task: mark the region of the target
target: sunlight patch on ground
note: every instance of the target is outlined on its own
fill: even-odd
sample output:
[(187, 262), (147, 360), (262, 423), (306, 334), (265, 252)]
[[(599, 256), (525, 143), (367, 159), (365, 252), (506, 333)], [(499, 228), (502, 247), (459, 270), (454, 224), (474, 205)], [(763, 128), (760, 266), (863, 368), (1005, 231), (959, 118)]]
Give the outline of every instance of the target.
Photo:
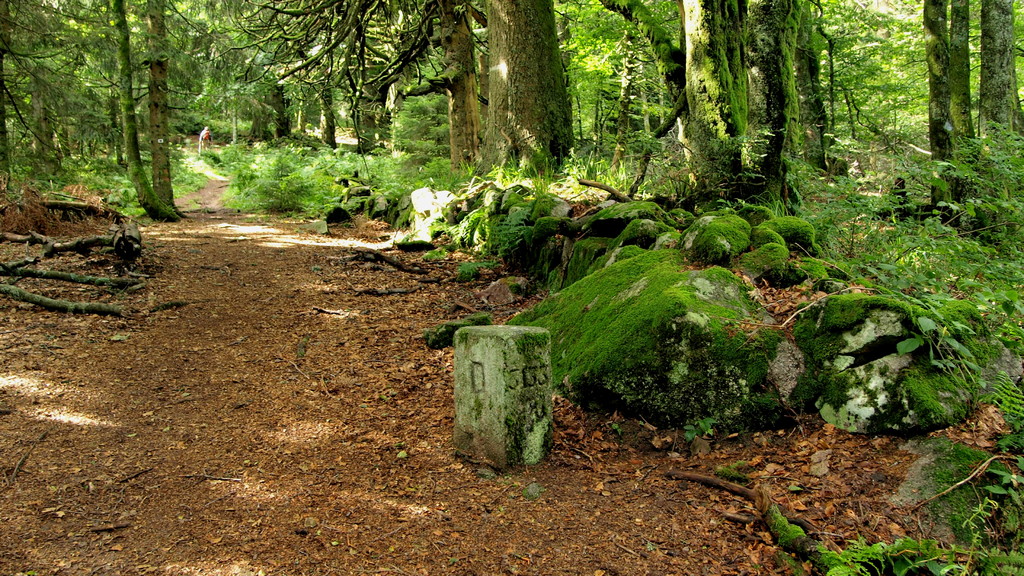
[(163, 572), (167, 574), (206, 576), (263, 576), (268, 573), (262, 568), (252, 566), (247, 562), (234, 562), (226, 565), (222, 562), (194, 562), (187, 565), (179, 563), (174, 563), (163, 566)]
[(203, 175), (212, 180), (225, 181), (229, 179), (216, 173), (203, 161), (197, 157), (192, 156), (190, 157), (186, 157), (184, 163), (192, 170)]
[(274, 248), (287, 248), (297, 246), (313, 246), (343, 248), (359, 247), (379, 250), (392, 247), (395, 234), (389, 235), (381, 242), (371, 242), (364, 240), (290, 232), (277, 227), (266, 225), (241, 225), (221, 222), (211, 224), (199, 229), (199, 233), (193, 232), (186, 233), (165, 229), (155, 229), (153, 236), (163, 241), (181, 241), (190, 242), (202, 238), (204, 234), (225, 236), (232, 241), (256, 241), (261, 247)]
[(324, 422), (294, 422), (279, 430), (266, 432), (267, 437), (273, 444), (286, 443), (307, 443), (313, 441), (324, 439), (325, 436), (332, 434), (331, 425)]
[[(40, 397), (60, 396), (66, 393), (66, 388), (45, 380), (27, 377), (21, 375), (7, 373), (9, 374), (0, 374), (0, 389), (10, 390), (32, 398), (36, 401)], [(82, 426), (114, 427), (119, 425), (90, 415), (79, 413), (64, 409), (52, 409), (40, 408), (31, 413), (30, 417), (41, 420), (47, 420), (60, 423)]]
[(35, 418), (43, 419), (65, 424), (71, 424), (81, 426), (91, 426), (112, 428), (119, 425), (113, 423), (86, 415), (65, 410), (59, 410), (55, 411), (40, 411), (35, 414)]
[(0, 388), (13, 390), (27, 395), (52, 394), (59, 394), (64, 392), (64, 389), (52, 383), (32, 378), (29, 378), (15, 374), (2, 374), (0, 377)]

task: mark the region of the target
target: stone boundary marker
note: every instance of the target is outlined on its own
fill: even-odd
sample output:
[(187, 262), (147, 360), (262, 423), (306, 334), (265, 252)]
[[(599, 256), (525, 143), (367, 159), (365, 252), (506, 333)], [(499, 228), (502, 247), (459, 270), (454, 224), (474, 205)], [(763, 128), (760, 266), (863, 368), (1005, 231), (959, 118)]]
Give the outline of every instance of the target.
[(455, 334), (454, 378), (455, 413), (454, 442), (457, 451), (485, 460), (502, 469), (523, 464), (536, 464), (546, 456), (552, 445), (552, 398), (549, 332), (544, 328), (512, 326), (478, 326), (461, 328)]

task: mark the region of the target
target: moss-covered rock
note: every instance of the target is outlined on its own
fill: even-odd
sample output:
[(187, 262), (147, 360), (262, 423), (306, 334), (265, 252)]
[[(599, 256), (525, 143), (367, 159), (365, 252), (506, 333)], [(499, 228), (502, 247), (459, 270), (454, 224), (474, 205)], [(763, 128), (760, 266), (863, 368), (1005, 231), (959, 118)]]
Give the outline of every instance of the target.
[(455, 333), (458, 329), (469, 326), (474, 326), (491, 325), (493, 321), (491, 314), (484, 312), (478, 312), (462, 318), (446, 322), (432, 328), (426, 329), (423, 334), (426, 345), (430, 348), (435, 349), (441, 349), (452, 346)]
[(566, 266), (563, 287), (571, 285), (589, 274), (592, 266), (608, 249), (613, 242), (611, 238), (592, 237), (579, 240), (572, 246), (572, 254)]
[(743, 206), (736, 211), (737, 214), (748, 222), (753, 227), (757, 227), (764, 222), (774, 218), (774, 213), (768, 208), (764, 206), (747, 204)]
[(785, 239), (777, 232), (774, 229), (762, 226), (755, 226), (751, 231), (750, 239), (752, 247), (757, 248), (770, 243), (778, 244), (788, 248)]
[(641, 219), (651, 220), (664, 223), (672, 221), (660, 206), (653, 202), (629, 202), (615, 204), (603, 209), (589, 219), (585, 228), (589, 235), (594, 236), (614, 238), (623, 232), (631, 221)]
[(764, 278), (773, 286), (778, 287), (793, 285), (788, 282), (792, 275), (789, 259), (790, 254), (788, 249), (783, 245), (775, 243), (769, 243), (741, 256), (738, 263), (740, 269), (753, 280), (758, 280)]
[(668, 214), (674, 222), (672, 225), (678, 230), (684, 230), (690, 226), (696, 219), (693, 213), (681, 208), (676, 208), (669, 211)]
[(542, 218), (548, 217), (563, 218), (568, 217), (571, 211), (571, 205), (560, 197), (553, 194), (545, 193), (538, 193), (532, 202), (531, 207), (531, 220), (537, 222)]
[(628, 246), (622, 246), (611, 249), (592, 264), (589, 273), (592, 273), (603, 268), (610, 266), (614, 263), (635, 257), (648, 251), (636, 245), (630, 245)]
[(731, 259), (739, 255), (749, 247), (751, 227), (746, 221), (734, 214), (708, 214), (698, 219), (683, 235), (683, 248), (693, 260), (710, 265), (728, 264)]
[(928, 431), (953, 424), (967, 417), (970, 401), (976, 393), (974, 386), (931, 364), (926, 345), (916, 352), (900, 353), (900, 343), (912, 338), (916, 330), (914, 319), (924, 315), (926, 311), (888, 297), (851, 294), (830, 297), (822, 306), (801, 316), (794, 329), (794, 338), (807, 356), (809, 368), (794, 393), (794, 403), (816, 406), (826, 421), (848, 430), (868, 433)]
[(788, 247), (804, 251), (808, 254), (815, 255), (819, 252), (816, 242), (816, 232), (812, 224), (800, 218), (791, 216), (782, 216), (763, 222), (760, 226), (773, 230), (784, 238)]
[(550, 216), (545, 216), (536, 220), (531, 235), (531, 243), (535, 245), (546, 241), (550, 238), (558, 234), (565, 234), (568, 230), (569, 219)]
[(660, 235), (675, 231), (672, 227), (662, 223), (646, 219), (638, 219), (630, 222), (623, 231), (616, 238), (612, 246), (625, 246), (634, 245), (646, 249), (651, 248), (655, 243)]
[(710, 416), (716, 419), (723, 430), (759, 428), (773, 425), (781, 412), (774, 391), (767, 391), (765, 384), (768, 365), (780, 337), (773, 330), (751, 335), (740, 329), (740, 322), (749, 321), (758, 308), (747, 298), (748, 287), (732, 273), (718, 267), (700, 271), (685, 270), (685, 258), (677, 251), (643, 252), (592, 274), (512, 320), (512, 324), (546, 327), (552, 332), (553, 381), (566, 384), (568, 395), (585, 404), (628, 409), (654, 422), (678, 425)]

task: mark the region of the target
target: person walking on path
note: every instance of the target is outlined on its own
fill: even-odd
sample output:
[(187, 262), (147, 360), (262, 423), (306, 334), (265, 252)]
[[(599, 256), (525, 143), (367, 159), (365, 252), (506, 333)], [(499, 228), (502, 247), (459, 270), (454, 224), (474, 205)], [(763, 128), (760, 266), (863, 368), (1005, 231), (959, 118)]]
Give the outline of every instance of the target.
[(212, 136), (209, 127), (205, 126), (201, 132), (199, 136), (198, 149), (199, 154), (202, 154), (203, 144), (204, 140), (212, 145)]

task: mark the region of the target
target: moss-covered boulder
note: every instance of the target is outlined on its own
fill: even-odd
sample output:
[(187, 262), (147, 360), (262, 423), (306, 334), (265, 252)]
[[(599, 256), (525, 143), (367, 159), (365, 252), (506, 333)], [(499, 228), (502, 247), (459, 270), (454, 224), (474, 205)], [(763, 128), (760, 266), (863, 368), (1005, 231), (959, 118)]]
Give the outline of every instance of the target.
[(777, 232), (772, 228), (761, 226), (756, 226), (751, 230), (750, 239), (752, 247), (757, 248), (772, 243), (784, 246), (788, 248), (785, 239)]
[(613, 204), (601, 210), (590, 218), (585, 225), (585, 230), (590, 236), (607, 237), (614, 238), (621, 234), (632, 221), (640, 219), (651, 220), (664, 223), (674, 222), (659, 205), (653, 202), (629, 202)]
[(545, 216), (535, 221), (531, 235), (531, 243), (537, 245), (546, 241), (550, 238), (558, 234), (567, 234), (570, 219), (563, 217)]
[(751, 227), (747, 221), (734, 214), (708, 214), (698, 219), (683, 234), (683, 248), (693, 260), (710, 265), (724, 265), (747, 249), (750, 245)]
[(582, 404), (629, 410), (652, 421), (669, 425), (680, 425), (711, 416), (722, 429), (751, 429), (774, 425), (781, 412), (774, 390), (766, 390), (766, 373), (780, 336), (774, 330), (750, 334), (740, 327), (758, 313), (747, 295), (749, 287), (727, 269), (715, 268), (699, 271), (687, 270), (684, 256), (678, 251), (645, 252), (603, 268), (513, 319), (511, 324), (545, 327), (552, 333), (553, 380), (566, 386), (565, 392)]
[(670, 233), (675, 230), (666, 224), (652, 220), (644, 219), (638, 219), (630, 222), (623, 231), (617, 236), (613, 245), (617, 247), (634, 245), (646, 249), (651, 248), (662, 234)]
[(752, 227), (756, 227), (764, 222), (774, 218), (774, 213), (768, 208), (764, 206), (747, 204), (737, 210), (736, 214), (745, 219)]
[[(847, 430), (870, 433), (927, 431), (951, 425), (962, 420), (968, 415), (970, 403), (977, 391), (973, 385), (931, 364), (928, 344), (913, 350), (918, 325), (930, 326), (935, 324), (924, 310), (889, 297), (849, 294), (830, 297), (821, 305), (801, 316), (794, 329), (794, 338), (807, 357), (808, 369), (793, 395), (793, 402), (807, 406), (814, 405), (828, 422)], [(966, 341), (972, 338), (968, 330), (960, 331), (959, 337)], [(986, 354), (982, 346), (978, 346), (978, 354)]]
[(760, 226), (774, 231), (784, 238), (788, 247), (794, 250), (799, 250), (811, 255), (817, 255), (818, 247), (816, 243), (816, 232), (812, 224), (800, 218), (791, 216), (783, 216), (764, 221)]
[[(407, 239), (412, 240), (431, 241), (431, 225), (443, 216), (445, 207), (455, 199), (452, 193), (447, 191), (436, 191), (425, 187), (413, 191), (410, 195), (411, 206), (409, 215), (411, 231)], [(386, 210), (386, 206), (382, 207)]]
[(426, 329), (423, 334), (426, 345), (430, 348), (435, 349), (441, 349), (452, 346), (455, 333), (461, 328), (469, 326), (474, 326), (491, 325), (493, 321), (491, 314), (484, 312), (479, 312), (467, 316), (463, 318), (446, 322), (431, 328)]
[(568, 286), (587, 276), (590, 272), (594, 263), (605, 253), (613, 242), (612, 238), (593, 237), (582, 239), (574, 243), (571, 254), (566, 265), (562, 287)]
[(774, 287), (790, 286), (801, 281), (791, 282), (794, 277), (789, 259), (790, 254), (788, 249), (783, 245), (775, 243), (769, 243), (741, 256), (738, 263), (739, 269), (753, 280), (765, 279)]

